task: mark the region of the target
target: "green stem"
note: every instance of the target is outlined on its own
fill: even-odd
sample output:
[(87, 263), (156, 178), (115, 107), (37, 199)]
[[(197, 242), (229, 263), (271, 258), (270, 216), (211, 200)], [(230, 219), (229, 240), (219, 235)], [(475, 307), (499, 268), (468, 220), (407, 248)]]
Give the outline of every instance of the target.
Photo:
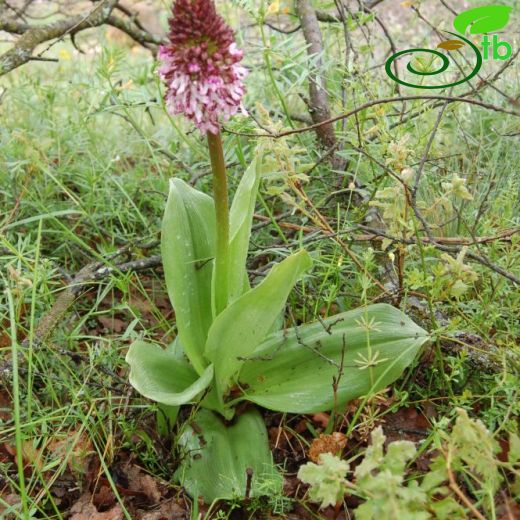
[(229, 246), (229, 217), (228, 198), (227, 175), (224, 157), (221, 134), (214, 134), (208, 131), (207, 136), (211, 163), (213, 174), (213, 185), (216, 220), (216, 239), (214, 300), (216, 316), (226, 308), (228, 301), (228, 268)]

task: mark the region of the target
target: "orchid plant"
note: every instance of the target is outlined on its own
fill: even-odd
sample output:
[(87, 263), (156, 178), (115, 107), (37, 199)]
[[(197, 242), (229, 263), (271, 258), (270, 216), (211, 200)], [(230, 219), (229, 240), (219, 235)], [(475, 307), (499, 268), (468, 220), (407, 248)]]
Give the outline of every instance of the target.
[(236, 46), (233, 32), (216, 11), (213, 0), (175, 0), (168, 43), (159, 49), (160, 75), (166, 86), (166, 106), (171, 114), (183, 114), (206, 136), (213, 173), (213, 198), (193, 188), (180, 179), (172, 178), (162, 226), (161, 250), (166, 282), (176, 319), (178, 335), (168, 349), (141, 341), (134, 342), (127, 353), (131, 384), (144, 396), (176, 411), (181, 405), (196, 404), (194, 417), (184, 425), (178, 440), (184, 454), (176, 476), (194, 498), (202, 496), (205, 501), (259, 495), (267, 491), (261, 482), (281, 483), (269, 450), (265, 424), (257, 407), (237, 405), (250, 402), (274, 411), (300, 413), (340, 410), (349, 400), (378, 391), (397, 379), (428, 339), (428, 334), (395, 307), (383, 304), (367, 306), (292, 329), (283, 328), (283, 312), (289, 294), (302, 275), (311, 268), (311, 258), (304, 249), (296, 252), (274, 266), (260, 284), (251, 287), (247, 275), (246, 262), (255, 202), (264, 166), (262, 146), (258, 147), (253, 161), (242, 177), (230, 208), (220, 125), (240, 110), (247, 71), (240, 63), (243, 53)]

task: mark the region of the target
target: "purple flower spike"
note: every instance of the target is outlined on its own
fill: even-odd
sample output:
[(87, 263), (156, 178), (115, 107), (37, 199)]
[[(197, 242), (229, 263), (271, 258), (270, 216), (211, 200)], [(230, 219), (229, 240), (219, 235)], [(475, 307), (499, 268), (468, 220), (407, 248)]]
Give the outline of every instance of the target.
[(176, 0), (173, 5), (173, 15), (169, 22), (170, 26), (169, 42), (159, 48), (158, 57), (161, 63), (159, 73), (166, 86), (166, 107), (171, 114), (183, 114), (189, 119), (204, 133), (210, 132), (216, 135), (219, 131), (219, 119), (227, 120), (239, 110), (245, 90), (243, 80), (247, 74), (247, 70), (239, 64), (243, 56), (243, 52), (237, 48), (232, 30), (217, 13), (213, 0)]

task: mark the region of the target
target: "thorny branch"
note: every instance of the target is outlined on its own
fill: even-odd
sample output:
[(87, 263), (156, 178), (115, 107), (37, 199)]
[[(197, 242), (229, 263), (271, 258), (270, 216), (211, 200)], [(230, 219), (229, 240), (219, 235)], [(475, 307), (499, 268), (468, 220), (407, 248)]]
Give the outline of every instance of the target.
[[(447, 105), (456, 102), (461, 102), (481, 107), (490, 110), (515, 116), (520, 118), (520, 111), (510, 110), (481, 101), (464, 97), (460, 97), (433, 95), (416, 95), (414, 96), (403, 96), (392, 98), (380, 99), (371, 101), (344, 114), (339, 115), (322, 122), (297, 129), (292, 129), (277, 133), (261, 134), (263, 133), (251, 134), (227, 131), (240, 135), (254, 137), (265, 137), (275, 139), (314, 130), (318, 127), (324, 124), (328, 124), (354, 116), (358, 113), (377, 105), (414, 100), (434, 100), (444, 102), (442, 114)], [(518, 285), (520, 285), (520, 278), (512, 273), (497, 265), (490, 261), (487, 257), (471, 252), (467, 252), (467, 257), (478, 263), (490, 269)], [(427, 234), (430, 243), (440, 250), (456, 254), (460, 253), (461, 248), (457, 246), (449, 246), (436, 243), (434, 238), (432, 237), (427, 223), (415, 204), (412, 202), (411, 207), (423, 226)], [(440, 124), (440, 117), (437, 123)]]

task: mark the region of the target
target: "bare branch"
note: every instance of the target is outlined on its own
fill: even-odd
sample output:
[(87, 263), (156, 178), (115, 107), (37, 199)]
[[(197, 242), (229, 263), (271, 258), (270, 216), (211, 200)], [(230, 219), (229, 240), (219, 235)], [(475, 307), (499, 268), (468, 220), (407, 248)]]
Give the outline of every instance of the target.
[(341, 23), (341, 19), (336, 15), (322, 10), (316, 10), (315, 13), (318, 21), (326, 23)]
[(33, 59), (33, 54), (36, 48), (43, 43), (62, 38), (68, 35), (72, 37), (80, 31), (106, 24), (114, 26), (125, 33), (144, 46), (157, 45), (163, 42), (161, 38), (148, 32), (142, 28), (135, 17), (129, 16), (128, 20), (117, 17), (111, 13), (117, 7), (118, 0), (105, 0), (100, 2), (90, 11), (62, 19), (46, 25), (32, 25), (3, 16), (0, 20), (0, 30), (13, 34), (21, 35), (11, 48), (0, 56), (0, 76), (9, 72)]
[[(325, 23), (342, 23), (341, 17), (323, 10), (316, 10), (316, 16), (319, 21)], [(370, 10), (382, 2), (384, 0), (374, 0), (367, 2), (362, 2), (362, 10), (366, 12), (370, 12)]]
[(314, 58), (316, 62), (313, 67), (314, 71), (309, 77), (310, 111), (313, 122), (318, 125), (315, 129), (321, 145), (327, 148), (335, 146), (337, 142), (336, 136), (332, 124), (327, 124), (326, 120), (330, 119), (331, 115), (325, 81), (322, 70), (323, 64), (321, 57), (323, 53), (323, 43), (316, 13), (309, 0), (297, 0), (296, 7), (302, 28), (305, 40), (308, 46), (307, 50), (309, 57)]
[(125, 20), (114, 15), (111, 15), (107, 17), (106, 23), (124, 32), (134, 40), (144, 46), (148, 46), (150, 44), (159, 45), (165, 41), (160, 37), (140, 28), (133, 20)]
[(13, 19), (0, 19), (0, 31), (4, 31), (13, 34), (21, 35), (28, 31), (31, 27), (31, 26), (23, 22)]
[(340, 120), (349, 118), (367, 109), (377, 105), (416, 100), (426, 100), (446, 101), (449, 103), (461, 102), (477, 106), (497, 112), (520, 117), (520, 111), (509, 110), (489, 103), (462, 97), (457, 97), (434, 95), (414, 95), (410, 96), (405, 96), (390, 98), (377, 99), (366, 103), (346, 113), (338, 115), (319, 123), (300, 128), (287, 130), (282, 132), (269, 134), (234, 132), (226, 128), (226, 132), (247, 137), (283, 138), (290, 135), (303, 133), (314, 130), (318, 127), (336, 122)]

